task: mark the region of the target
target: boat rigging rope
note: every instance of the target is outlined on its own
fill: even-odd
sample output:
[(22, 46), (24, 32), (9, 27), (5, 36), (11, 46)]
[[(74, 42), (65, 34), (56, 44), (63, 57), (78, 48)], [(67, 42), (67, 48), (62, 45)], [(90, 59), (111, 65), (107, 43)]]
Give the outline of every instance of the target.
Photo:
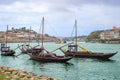
[(58, 36), (58, 34), (55, 30), (55, 28), (51, 26), (47, 20), (45, 21), (49, 24), (47, 25), (51, 27), (49, 28), (55, 33), (53, 34), (57, 34), (55, 35)]

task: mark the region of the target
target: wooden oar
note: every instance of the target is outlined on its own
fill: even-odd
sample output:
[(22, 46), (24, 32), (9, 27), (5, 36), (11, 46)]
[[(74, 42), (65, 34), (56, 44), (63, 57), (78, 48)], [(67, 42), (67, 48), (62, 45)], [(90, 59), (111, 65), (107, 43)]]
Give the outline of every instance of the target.
[(53, 52), (61, 48), (73, 43), (72, 41), (71, 43), (69, 43), (58, 48), (50, 52)]
[(21, 53), (15, 56), (16, 57), (17, 57), (22, 54), (24, 53)]
[(18, 44), (20, 50), (22, 51), (22, 50)]
[(34, 48), (40, 46), (38, 45), (36, 46), (32, 47)]
[[(14, 57), (18, 57), (20, 55), (24, 53), (21, 53), (17, 55)], [(20, 48), (22, 45), (20, 47), (18, 43), (18, 47), (22, 52), (22, 49)]]
[[(20, 47), (23, 45), (18, 46), (18, 47), (14, 49), (14, 51)], [(19, 44), (18, 43), (18, 45), (19, 45)]]

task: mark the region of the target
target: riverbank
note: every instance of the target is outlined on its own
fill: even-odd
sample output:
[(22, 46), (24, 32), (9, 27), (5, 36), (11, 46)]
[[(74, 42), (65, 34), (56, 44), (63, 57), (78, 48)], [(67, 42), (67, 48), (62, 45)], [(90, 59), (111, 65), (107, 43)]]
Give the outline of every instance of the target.
[(27, 72), (22, 70), (10, 68), (11, 67), (0, 66), (0, 80), (57, 80), (57, 79), (44, 76), (41, 75), (41, 76), (36, 75), (30, 72)]

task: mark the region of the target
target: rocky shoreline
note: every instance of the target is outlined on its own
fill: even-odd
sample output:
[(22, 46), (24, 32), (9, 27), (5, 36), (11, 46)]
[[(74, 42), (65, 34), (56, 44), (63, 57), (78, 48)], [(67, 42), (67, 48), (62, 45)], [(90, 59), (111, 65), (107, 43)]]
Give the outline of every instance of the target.
[(41, 75), (41, 76), (36, 75), (30, 72), (27, 72), (22, 70), (10, 68), (11, 67), (0, 66), (0, 80), (57, 80), (57, 79), (44, 76)]

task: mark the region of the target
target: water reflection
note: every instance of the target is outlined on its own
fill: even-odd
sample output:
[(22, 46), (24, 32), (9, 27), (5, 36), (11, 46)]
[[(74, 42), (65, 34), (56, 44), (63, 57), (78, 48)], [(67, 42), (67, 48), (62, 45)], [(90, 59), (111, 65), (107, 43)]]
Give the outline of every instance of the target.
[(93, 59), (92, 62), (101, 62), (103, 63), (107, 62), (108, 64), (108, 62), (112, 63), (116, 62), (116, 60), (108, 59)]
[(67, 63), (61, 63), (63, 64), (63, 68), (65, 68), (65, 71), (68, 71), (75, 65), (69, 62), (65, 62)]
[(103, 59), (91, 58), (74, 58), (74, 61), (78, 63), (79, 62), (103, 62), (101, 63), (105, 62), (109, 62), (113, 63), (117, 61), (116, 60), (110, 59)]
[[(29, 62), (33, 67), (39, 66), (39, 69), (43, 71), (45, 71), (45, 67), (48, 65), (55, 65), (56, 63), (56, 67), (58, 65), (62, 65), (63, 67), (63, 69), (64, 67), (66, 71), (68, 71), (70, 67), (74, 65), (75, 64), (73, 64), (69, 62), (62, 63), (52, 62), (41, 62), (30, 59), (29, 58), (30, 61)], [(36, 68), (34, 68), (34, 69), (35, 69)]]
[(28, 59), (31, 61), (29, 61), (32, 66), (32, 69), (35, 70), (36, 68), (41, 71), (43, 71), (43, 72), (47, 70), (45, 67), (45, 65), (49, 65), (47, 63), (35, 61), (36, 60)]

